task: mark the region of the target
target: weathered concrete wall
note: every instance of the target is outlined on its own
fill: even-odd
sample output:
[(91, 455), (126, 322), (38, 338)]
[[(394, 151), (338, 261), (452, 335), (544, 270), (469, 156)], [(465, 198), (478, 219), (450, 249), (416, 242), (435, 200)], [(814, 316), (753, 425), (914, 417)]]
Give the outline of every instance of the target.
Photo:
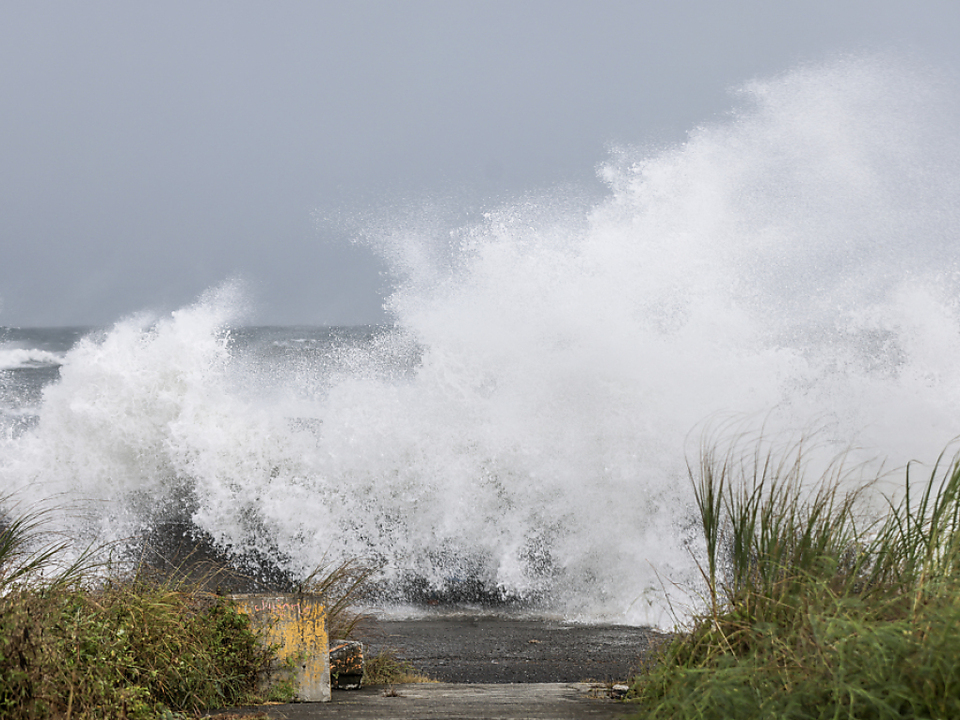
[(277, 663), (273, 669), (274, 679), (289, 680), (293, 686), (296, 700), (303, 702), (328, 702), (331, 698), (329, 647), (324, 608), (319, 599), (308, 596), (276, 595), (234, 595), (240, 610), (250, 616), (252, 624), (259, 629), (267, 645), (277, 646)]

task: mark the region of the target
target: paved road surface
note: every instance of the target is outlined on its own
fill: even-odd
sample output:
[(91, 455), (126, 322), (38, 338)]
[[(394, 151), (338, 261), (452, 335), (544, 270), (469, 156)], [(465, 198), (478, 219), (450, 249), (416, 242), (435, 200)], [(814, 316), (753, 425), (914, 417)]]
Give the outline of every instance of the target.
[(627, 717), (636, 709), (622, 703), (589, 697), (586, 692), (590, 687), (576, 684), (490, 684), (472, 685), (439, 683), (395, 686), (396, 696), (381, 688), (367, 688), (357, 691), (334, 691), (333, 702), (264, 706), (236, 711), (223, 718), (247, 714), (258, 714), (281, 720), (312, 720), (326, 718), (342, 720), (441, 720), (612, 720)]
[(651, 644), (664, 636), (645, 627), (578, 625), (556, 621), (506, 619), (498, 617), (475, 616), (404, 621), (380, 621), (360, 638), (364, 643), (368, 657), (385, 648), (393, 649), (400, 659), (406, 660), (429, 677), (446, 682), (473, 683), (564, 683), (587, 681), (624, 681), (633, 674)]

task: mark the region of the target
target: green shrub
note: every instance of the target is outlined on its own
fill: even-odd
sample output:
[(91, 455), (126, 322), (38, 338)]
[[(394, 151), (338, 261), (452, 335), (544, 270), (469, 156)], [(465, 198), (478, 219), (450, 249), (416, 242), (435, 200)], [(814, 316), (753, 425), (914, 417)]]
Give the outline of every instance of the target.
[[(0, 529), (0, 717), (13, 719), (64, 716), (75, 718), (168, 718), (172, 712), (194, 712), (205, 708), (235, 705), (252, 699), (270, 657), (248, 622), (230, 600), (141, 576), (125, 581), (84, 581), (93, 568), (91, 552), (80, 553), (78, 561), (59, 567), (68, 544), (51, 540), (43, 531), (44, 514), (27, 512), (1, 518)], [(9, 498), (0, 498), (0, 506), (9, 504)]]
[(224, 598), (196, 596), (154, 585), (114, 583), (93, 591), (76, 588), (30, 589), (8, 594), (0, 603), (0, 710), (4, 717), (24, 718), (66, 713), (79, 718), (149, 718), (162, 716), (166, 711), (191, 711), (239, 704), (253, 699), (259, 676), (268, 661), (256, 635), (250, 630), (248, 618)]
[[(127, 718), (144, 720), (262, 701), (261, 689), (267, 699), (291, 699), (294, 686), (270, 677), (271, 685), (264, 687), (273, 655), (231, 599), (199, 590), (224, 572), (222, 568), (196, 575), (197, 566), (189, 563), (162, 572), (143, 567), (133, 578), (103, 580), (104, 568), (94, 566), (95, 551), (80, 552), (77, 560), (63, 565), (70, 544), (44, 532), (44, 512), (16, 512), (9, 496), (0, 496), (0, 718)], [(373, 569), (351, 560), (332, 567), (321, 566), (293, 590), (323, 597), (329, 632), (347, 638), (362, 618), (351, 606), (367, 590)]]

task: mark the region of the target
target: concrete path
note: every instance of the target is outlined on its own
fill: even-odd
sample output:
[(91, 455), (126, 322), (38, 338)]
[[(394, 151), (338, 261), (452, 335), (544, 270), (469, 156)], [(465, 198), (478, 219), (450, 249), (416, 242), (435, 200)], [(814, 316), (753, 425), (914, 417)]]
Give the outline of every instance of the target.
[(636, 714), (636, 708), (619, 702), (590, 696), (591, 685), (580, 683), (471, 684), (430, 683), (368, 688), (357, 691), (334, 691), (332, 702), (276, 705), (230, 711), (231, 715), (220, 715), (223, 719), (259, 713), (280, 720), (309, 720), (321, 718), (336, 718), (340, 720), (407, 720), (411, 719), (488, 720), (581, 720), (625, 718)]

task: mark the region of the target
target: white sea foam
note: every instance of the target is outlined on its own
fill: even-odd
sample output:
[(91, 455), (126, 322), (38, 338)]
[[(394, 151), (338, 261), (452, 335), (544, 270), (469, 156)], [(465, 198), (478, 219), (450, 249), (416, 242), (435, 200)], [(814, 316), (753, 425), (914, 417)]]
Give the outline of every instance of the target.
[(60, 365), (63, 357), (59, 354), (33, 348), (7, 347), (0, 345), (0, 370), (10, 370), (43, 367), (55, 367)]
[(266, 549), (299, 573), (326, 559), (373, 555), (396, 586), (450, 591), (472, 582), (509, 597), (539, 596), (551, 611), (578, 618), (670, 623), (664, 588), (695, 578), (690, 552), (695, 532), (684, 459), (699, 428), (714, 417), (753, 417), (775, 435), (820, 427), (829, 450), (857, 446), (856, 458), (932, 459), (956, 433), (960, 391), (958, 292), (960, 153), (956, 106), (944, 83), (927, 71), (872, 56), (806, 67), (744, 87), (741, 107), (726, 120), (695, 129), (684, 144), (656, 151), (618, 150), (601, 171), (610, 193), (587, 212), (561, 198), (529, 199), (491, 211), (475, 226), (421, 232), (414, 221), (367, 233), (391, 264), (399, 283), (388, 301), (397, 328), (331, 352), (271, 364), (245, 357), (226, 335), (238, 301), (229, 287), (163, 319), (122, 321), (100, 338), (84, 340), (62, 361), (61, 381), (46, 391), (38, 425), (5, 445), (0, 470), (5, 486), (91, 503), (84, 526), (121, 538), (178, 512), (234, 550)]

